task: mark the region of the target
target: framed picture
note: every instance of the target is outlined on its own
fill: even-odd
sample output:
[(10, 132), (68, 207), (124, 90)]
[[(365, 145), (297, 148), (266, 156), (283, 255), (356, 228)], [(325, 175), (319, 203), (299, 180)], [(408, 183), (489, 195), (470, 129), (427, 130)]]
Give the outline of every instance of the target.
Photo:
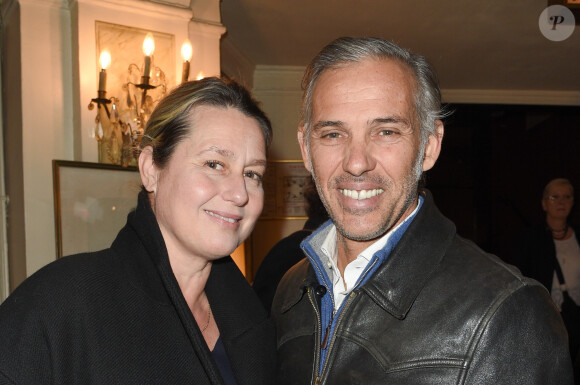
[(127, 214), (136, 206), (138, 194), (141, 188), (141, 182), (137, 167), (124, 167), (107, 164), (58, 160), (53, 160), (53, 178), (57, 259), (66, 255), (89, 251), (95, 251), (110, 247), (119, 230), (123, 227), (126, 222)]
[(306, 205), (303, 192), (307, 182), (311, 177), (309, 172), (305, 168), (302, 160), (268, 160), (268, 166), (264, 180), (264, 191), (265, 193), (264, 206), (261, 219), (275, 219), (306, 218)]

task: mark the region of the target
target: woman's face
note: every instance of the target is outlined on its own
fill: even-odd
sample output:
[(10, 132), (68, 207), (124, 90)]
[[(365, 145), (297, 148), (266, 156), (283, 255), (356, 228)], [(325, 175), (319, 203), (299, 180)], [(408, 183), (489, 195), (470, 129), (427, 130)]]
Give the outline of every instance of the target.
[(548, 218), (555, 219), (566, 220), (573, 206), (574, 200), (572, 188), (566, 184), (557, 184), (552, 186), (551, 186), (547, 192), (547, 196), (542, 201), (542, 206)]
[(201, 105), (193, 108), (188, 114), (192, 134), (177, 146), (165, 169), (155, 169), (156, 177), (153, 189), (144, 184), (148, 191), (153, 192), (152, 205), (170, 256), (184, 257), (195, 256), (208, 260), (212, 260), (228, 255), (249, 236), (263, 208), (263, 194), (262, 179), (266, 166), (266, 155), (265, 140), (257, 121), (234, 108), (224, 108)]

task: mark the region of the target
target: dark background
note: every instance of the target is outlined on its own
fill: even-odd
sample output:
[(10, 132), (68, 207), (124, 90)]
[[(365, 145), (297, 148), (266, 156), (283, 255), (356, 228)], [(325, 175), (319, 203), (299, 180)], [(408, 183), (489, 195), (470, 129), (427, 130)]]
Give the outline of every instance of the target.
[[(444, 214), (455, 222), (459, 234), (475, 242), (486, 251), (493, 253), (508, 262), (516, 264), (511, 251), (517, 237), (525, 228), (542, 220), (544, 216), (541, 206), (542, 191), (548, 181), (557, 177), (569, 178), (575, 188), (575, 196), (580, 188), (580, 107), (500, 105), (481, 105), (453, 104), (446, 107), (454, 113), (444, 120), (445, 130), (441, 155), (434, 168), (426, 173), (426, 187), (432, 191), (437, 205)], [(578, 209), (573, 209), (570, 218), (571, 223), (580, 224)]]

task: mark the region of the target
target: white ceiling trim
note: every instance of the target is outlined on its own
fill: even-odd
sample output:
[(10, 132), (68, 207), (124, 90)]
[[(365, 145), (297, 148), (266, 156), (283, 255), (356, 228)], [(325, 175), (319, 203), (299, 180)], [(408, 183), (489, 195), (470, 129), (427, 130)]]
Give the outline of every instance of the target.
[(557, 105), (580, 106), (580, 91), (555, 91), (533, 90), (480, 90), (474, 89), (470, 90), (458, 89), (442, 89), (442, 99), (446, 103), (462, 103), (485, 104), (511, 104), (534, 105)]

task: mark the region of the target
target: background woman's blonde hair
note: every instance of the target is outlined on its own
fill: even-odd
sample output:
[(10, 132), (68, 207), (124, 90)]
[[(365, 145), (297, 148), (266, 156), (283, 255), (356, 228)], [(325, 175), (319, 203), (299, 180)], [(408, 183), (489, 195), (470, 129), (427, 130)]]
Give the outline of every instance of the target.
[(543, 191), (543, 199), (546, 199), (549, 195), (549, 191), (553, 186), (560, 185), (566, 185), (570, 187), (573, 196), (574, 190), (572, 183), (567, 179), (563, 178), (555, 178), (557, 179), (552, 179), (545, 187)]

